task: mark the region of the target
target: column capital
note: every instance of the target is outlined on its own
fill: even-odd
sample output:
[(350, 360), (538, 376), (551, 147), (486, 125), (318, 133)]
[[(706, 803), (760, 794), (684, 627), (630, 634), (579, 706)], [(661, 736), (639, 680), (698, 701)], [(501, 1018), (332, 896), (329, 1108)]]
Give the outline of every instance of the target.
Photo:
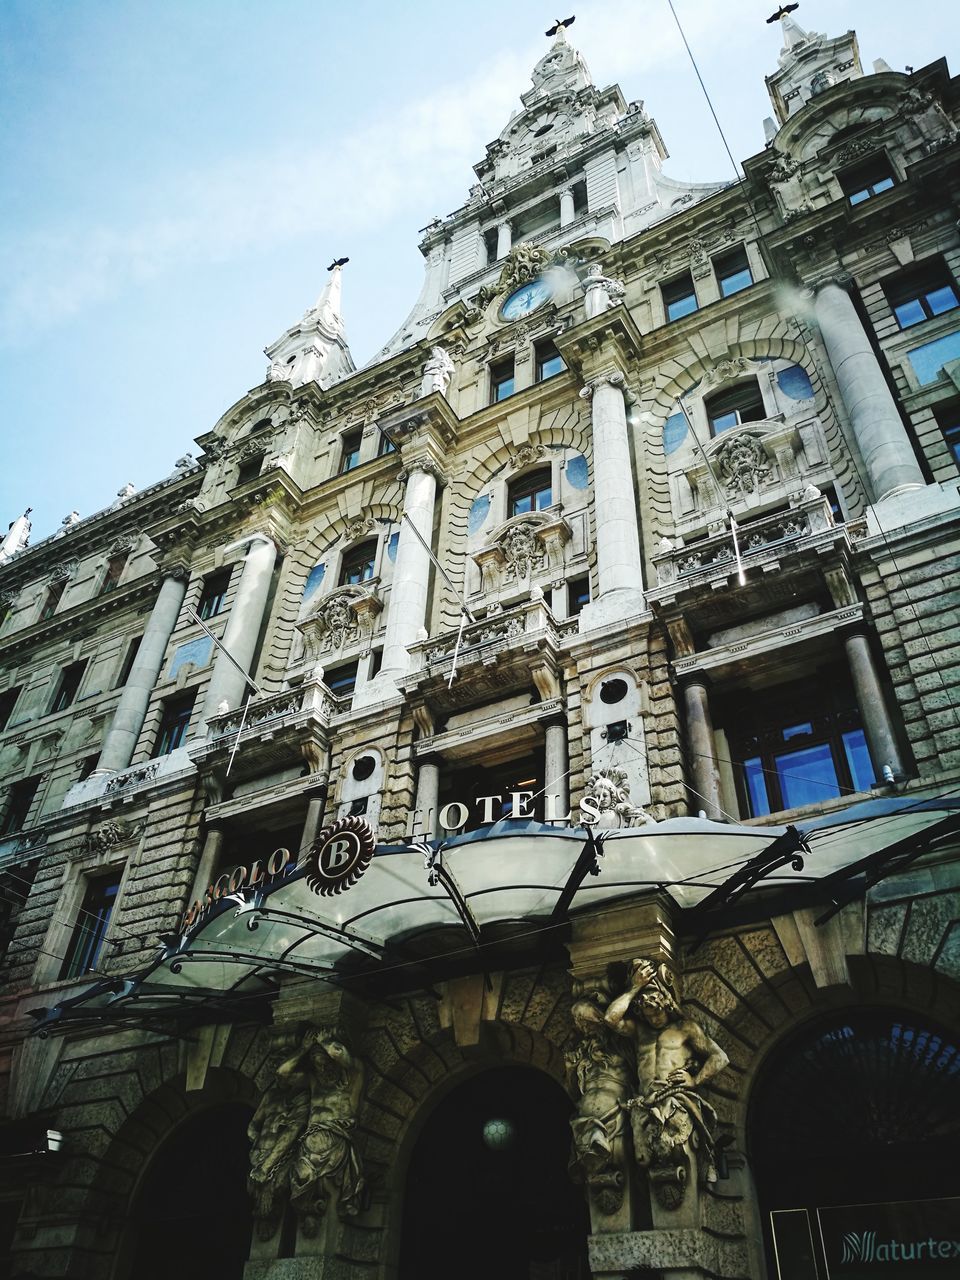
[(598, 388), (604, 385), (610, 385), (621, 391), (626, 395), (627, 391), (626, 375), (620, 369), (614, 369), (598, 374), (587, 381), (579, 393), (581, 399), (591, 399)]
[(637, 365), (643, 346), (643, 336), (635, 321), (621, 300), (594, 315), (589, 317), (556, 335), (555, 344), (568, 366), (588, 381), (603, 376), (611, 370), (611, 364), (625, 375)]
[(188, 582), (190, 575), (190, 568), (184, 561), (172, 561), (160, 565), (160, 573), (161, 579), (172, 579), (178, 582)]
[(412, 473), (416, 471), (421, 471), (434, 477), (439, 485), (443, 486), (448, 482), (446, 473), (440, 464), (429, 451), (414, 448), (414, 452), (408, 455), (407, 447), (401, 450), (402, 468), (398, 474), (398, 478), (401, 483), (406, 483)]
[(238, 550), (246, 546), (251, 548), (255, 543), (259, 542), (269, 546), (276, 552), (278, 548), (275, 540), (263, 531), (257, 530), (243, 536), (230, 544), (223, 549), (225, 554)]

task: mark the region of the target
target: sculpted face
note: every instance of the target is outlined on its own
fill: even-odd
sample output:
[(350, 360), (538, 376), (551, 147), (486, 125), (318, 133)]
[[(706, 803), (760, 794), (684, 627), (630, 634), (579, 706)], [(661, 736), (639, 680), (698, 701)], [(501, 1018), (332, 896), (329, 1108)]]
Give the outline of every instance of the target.
[(639, 1004), (642, 1012), (648, 1023), (655, 1028), (660, 1029), (669, 1022), (669, 1013), (663, 995), (654, 988), (648, 988), (643, 991)]

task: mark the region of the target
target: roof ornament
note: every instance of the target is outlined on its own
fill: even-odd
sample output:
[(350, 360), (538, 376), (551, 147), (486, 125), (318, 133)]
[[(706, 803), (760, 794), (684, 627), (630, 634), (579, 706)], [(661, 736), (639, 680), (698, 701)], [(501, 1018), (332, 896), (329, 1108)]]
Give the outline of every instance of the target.
[(566, 33), (566, 28), (570, 27), (575, 21), (575, 15), (565, 19), (555, 19), (554, 24), (545, 33), (547, 37), (552, 37), (556, 36), (559, 39), (565, 39)]

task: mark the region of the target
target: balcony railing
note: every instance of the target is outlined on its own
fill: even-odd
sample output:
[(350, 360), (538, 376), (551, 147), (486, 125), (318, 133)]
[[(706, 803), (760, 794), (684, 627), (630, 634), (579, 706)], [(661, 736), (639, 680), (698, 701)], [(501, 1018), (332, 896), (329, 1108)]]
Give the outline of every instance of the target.
[(243, 725), (244, 734), (255, 731), (260, 734), (273, 721), (279, 729), (313, 717), (325, 722), (345, 704), (349, 706), (349, 699), (337, 699), (322, 681), (314, 679), (305, 682), (296, 688), (250, 701), (247, 705), (210, 718), (208, 722), (213, 740), (226, 735), (235, 735)]
[(458, 630), (451, 631), (411, 646), (411, 678), (428, 672), (432, 675), (448, 675), (456, 652), (458, 669), (474, 665), (492, 665), (504, 653), (549, 647), (558, 648), (564, 637), (577, 633), (578, 619), (557, 620), (543, 598), (528, 601), (500, 612), (490, 612), (482, 619), (465, 627), (458, 646)]

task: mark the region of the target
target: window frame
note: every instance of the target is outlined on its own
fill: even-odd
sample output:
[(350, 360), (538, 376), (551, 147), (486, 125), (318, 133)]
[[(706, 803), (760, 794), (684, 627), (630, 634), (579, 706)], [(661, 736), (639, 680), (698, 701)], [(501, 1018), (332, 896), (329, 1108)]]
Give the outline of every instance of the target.
[(18, 702), (24, 686), (13, 686), (0, 693), (0, 734), (9, 727)]
[(362, 428), (353, 431), (342, 433), (340, 440), (340, 459), (338, 471), (340, 475), (346, 474), (361, 465), (361, 457), (363, 434)]
[(47, 714), (55, 714), (66, 710), (76, 702), (89, 659), (82, 659), (67, 665), (61, 669), (60, 676)]
[(197, 688), (166, 699), (161, 702), (161, 715), (150, 759), (159, 759), (171, 754), (182, 746), (186, 740), (197, 701)]
[[(886, 300), (901, 331), (905, 331), (925, 322), (946, 314), (960, 307), (960, 291), (952, 273), (942, 257), (936, 256), (914, 264), (909, 270), (886, 278), (881, 283)], [(949, 291), (953, 302), (937, 310), (930, 302), (931, 295)], [(911, 307), (918, 307), (920, 314), (911, 319), (905, 319), (901, 313)]]
[[(674, 323), (698, 312), (700, 307), (692, 272), (688, 271), (679, 274), (660, 284), (660, 289), (666, 323)], [(671, 308), (692, 298), (693, 306), (676, 314), (671, 314)], [(682, 285), (686, 290), (681, 294), (679, 290)], [(676, 293), (676, 297), (670, 296)]]
[[(567, 365), (552, 339), (545, 339), (535, 344), (535, 381), (539, 383), (547, 381), (567, 370)], [(546, 372), (546, 366), (554, 362), (558, 362), (558, 366), (550, 372)]]
[[(202, 621), (207, 621), (223, 612), (232, 576), (232, 567), (228, 567), (207, 575), (203, 579), (199, 596), (197, 600), (196, 613)], [(207, 609), (207, 605), (215, 606)]]
[[(359, 586), (371, 580), (376, 576), (377, 558), (379, 547), (379, 538), (364, 539), (364, 540), (345, 550), (341, 555), (337, 586)], [(369, 572), (363, 572), (357, 578), (352, 578), (352, 569), (361, 564), (369, 568)]]
[[(512, 354), (490, 364), (489, 368), (490, 390), (490, 404), (501, 403), (516, 393), (516, 358)], [(505, 386), (510, 389), (504, 391)]]
[[(40, 773), (20, 779), (10, 784), (6, 790), (6, 798), (0, 825), (0, 839), (4, 839), (18, 834), (24, 830), (32, 808), (35, 802), (43, 777)], [(18, 803), (18, 797), (25, 797), (25, 802)]]
[[(736, 383), (704, 397), (703, 404), (711, 438), (716, 438), (728, 431), (751, 422), (763, 421), (767, 419), (767, 412), (758, 378), (754, 376)], [(717, 426), (718, 420), (734, 415), (736, 420), (724, 426)], [(736, 403), (739, 400), (746, 401), (747, 393), (755, 392), (749, 405)], [(748, 408), (752, 410), (749, 416), (743, 417), (743, 410)], [(724, 411), (718, 413), (717, 408), (722, 402)], [(759, 408), (759, 413), (752, 413), (753, 408)]]
[[(566, 585), (567, 597), (566, 614), (568, 618), (579, 617), (583, 610), (591, 602), (590, 580), (589, 573), (573, 579), (568, 580)], [(585, 598), (576, 598), (575, 593), (579, 592), (582, 597), (584, 589), (585, 587)]]
[(122, 576), (130, 557), (129, 551), (122, 551), (108, 558), (99, 589), (98, 595), (102, 596), (111, 593), (119, 587)]
[(933, 406), (933, 416), (939, 428), (947, 448), (956, 466), (960, 469), (960, 401), (954, 400)]
[(239, 463), (235, 488), (252, 482), (262, 474), (264, 461), (266, 456), (265, 452), (253, 456)]
[[(898, 185), (897, 175), (885, 152), (881, 151), (857, 164), (837, 172), (836, 176), (845, 200), (851, 208), (856, 208), (894, 188)], [(870, 177), (871, 174), (881, 174), (879, 178)], [(860, 181), (861, 177), (870, 179), (867, 181)]]
[[(123, 867), (114, 867), (101, 873), (85, 876), (82, 895), (75, 911), (76, 917), (58, 976), (60, 981), (72, 981), (96, 970), (97, 964), (110, 934), (110, 926), (114, 917), (123, 879)], [(94, 924), (87, 923), (92, 917)]]
[[(722, 298), (731, 297), (756, 284), (745, 242), (712, 259), (712, 263), (716, 280)], [(745, 275), (748, 279), (729, 289), (725, 285)]]
[(54, 617), (65, 594), (69, 579), (63, 577), (49, 583), (44, 598), (39, 614), (38, 621), (43, 622), (47, 621)]
[(345, 698), (354, 694), (359, 676), (359, 658), (351, 662), (344, 663), (324, 673), (323, 680), (327, 687), (335, 698)]
[[(554, 503), (553, 468), (548, 464), (533, 469), (511, 479), (507, 485), (506, 500), (507, 518), (511, 519), (517, 516), (535, 514), (549, 509)], [(516, 505), (528, 497), (533, 499), (528, 510), (517, 510)], [(548, 495), (549, 501), (542, 503), (536, 500), (543, 494)]]

